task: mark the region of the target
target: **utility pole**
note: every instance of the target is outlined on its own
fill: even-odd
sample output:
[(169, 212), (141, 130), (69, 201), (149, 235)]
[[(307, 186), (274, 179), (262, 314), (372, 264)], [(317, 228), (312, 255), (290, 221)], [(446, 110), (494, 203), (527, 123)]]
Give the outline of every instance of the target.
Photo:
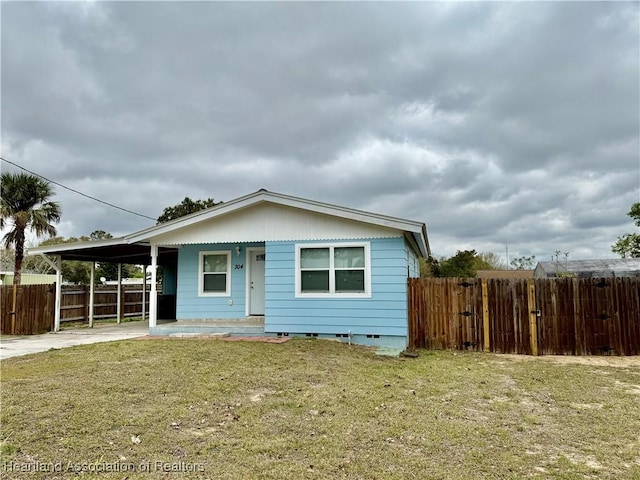
[(508, 244), (505, 244), (506, 260), (506, 269), (509, 270), (510, 270), (509, 258), (508, 249)]

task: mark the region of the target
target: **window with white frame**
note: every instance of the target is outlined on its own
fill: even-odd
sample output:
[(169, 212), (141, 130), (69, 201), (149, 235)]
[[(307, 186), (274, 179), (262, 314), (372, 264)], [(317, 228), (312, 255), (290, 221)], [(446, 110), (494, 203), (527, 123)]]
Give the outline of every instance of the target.
[(204, 296), (226, 296), (230, 295), (230, 263), (231, 251), (211, 251), (209, 252), (200, 252), (199, 261), (199, 295)]
[(369, 243), (360, 244), (312, 244), (296, 245), (296, 295), (301, 296), (370, 296), (370, 266)]

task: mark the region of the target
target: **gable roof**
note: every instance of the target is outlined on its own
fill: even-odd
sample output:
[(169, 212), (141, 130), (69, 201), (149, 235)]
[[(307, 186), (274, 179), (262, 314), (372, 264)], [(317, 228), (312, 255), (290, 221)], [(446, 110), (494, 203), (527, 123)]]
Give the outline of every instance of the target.
[(133, 243), (143, 241), (148, 241), (166, 234), (200, 223), (229, 215), (257, 205), (266, 204), (278, 205), (363, 223), (405, 232), (418, 251), (424, 256), (431, 255), (425, 223), (372, 213), (354, 209), (277, 193), (262, 189), (253, 193), (180, 218), (133, 233), (124, 237), (127, 242)]
[[(209, 221), (224, 219), (231, 215), (259, 205), (276, 205), (339, 218), (343, 220), (362, 223), (403, 232), (415, 251), (424, 256), (431, 256), (425, 223), (368, 212), (268, 191), (262, 189), (253, 193), (171, 221), (144, 229), (122, 237), (102, 241), (82, 242), (33, 248), (28, 250), (28, 254), (44, 254), (61, 255), (63, 259), (106, 261), (125, 263), (148, 263), (149, 253), (149, 246), (155, 239)], [(171, 253), (175, 254), (175, 249), (160, 247), (159, 255)]]

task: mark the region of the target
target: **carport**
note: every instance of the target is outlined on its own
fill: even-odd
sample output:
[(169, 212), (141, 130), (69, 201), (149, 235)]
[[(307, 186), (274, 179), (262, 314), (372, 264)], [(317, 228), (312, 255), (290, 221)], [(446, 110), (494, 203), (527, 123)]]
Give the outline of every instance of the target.
[[(143, 265), (145, 272), (150, 266), (151, 284), (149, 303), (149, 323), (151, 327), (156, 326), (158, 304), (157, 303), (157, 266), (175, 266), (177, 262), (177, 248), (152, 246), (147, 242), (141, 242), (129, 243), (124, 237), (106, 240), (71, 243), (32, 248), (27, 249), (27, 255), (40, 255), (56, 271), (56, 285), (54, 331), (58, 332), (60, 328), (61, 309), (62, 265), (62, 260), (73, 260), (91, 263), (89, 311), (89, 326), (93, 327), (93, 312), (95, 289), (94, 284), (96, 263), (112, 263), (118, 265), (118, 281), (117, 312), (121, 311), (122, 264), (128, 264)], [(143, 287), (143, 307), (145, 289)], [(120, 320), (118, 312), (118, 324)]]

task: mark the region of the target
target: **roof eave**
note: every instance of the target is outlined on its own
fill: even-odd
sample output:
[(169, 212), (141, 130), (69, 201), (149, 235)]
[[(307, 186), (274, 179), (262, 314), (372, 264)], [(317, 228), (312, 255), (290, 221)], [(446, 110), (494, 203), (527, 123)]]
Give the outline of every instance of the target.
[(70, 243), (63, 243), (43, 246), (27, 248), (25, 253), (28, 255), (45, 254), (54, 254), (57, 252), (63, 252), (91, 248), (96, 248), (113, 246), (127, 243), (122, 237), (120, 238), (116, 238), (104, 240), (90, 241), (81, 241)]

